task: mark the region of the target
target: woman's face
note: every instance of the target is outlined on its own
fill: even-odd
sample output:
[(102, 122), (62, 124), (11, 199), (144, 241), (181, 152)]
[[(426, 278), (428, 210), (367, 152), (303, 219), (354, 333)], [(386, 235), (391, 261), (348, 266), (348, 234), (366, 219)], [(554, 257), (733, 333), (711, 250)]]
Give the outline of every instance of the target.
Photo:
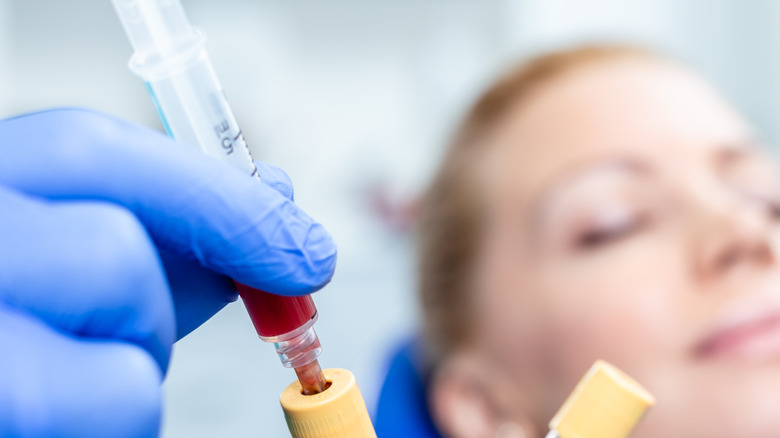
[(479, 349), (514, 383), (508, 391), (506, 411), (521, 410), (540, 426), (547, 422), (595, 359), (603, 358), (629, 373), (657, 397), (657, 403), (637, 429), (634, 437), (770, 438), (780, 435), (780, 266), (775, 245), (778, 240), (778, 174), (744, 121), (697, 76), (663, 61), (627, 58), (588, 65), (545, 84), (510, 112), (490, 140), (489, 154), (478, 168), (487, 232), (479, 258), (477, 304)]

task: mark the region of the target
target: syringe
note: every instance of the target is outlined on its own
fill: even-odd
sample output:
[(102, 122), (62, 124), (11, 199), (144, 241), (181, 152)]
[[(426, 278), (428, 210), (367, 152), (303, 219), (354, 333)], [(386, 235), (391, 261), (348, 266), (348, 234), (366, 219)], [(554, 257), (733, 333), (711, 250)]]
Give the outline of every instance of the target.
[[(179, 0), (111, 0), (135, 51), (129, 62), (130, 69), (144, 80), (167, 133), (183, 143), (198, 146), (207, 154), (227, 162), (255, 178), (259, 177), (243, 135), (229, 106), (205, 49), (205, 35), (190, 25)], [(317, 318), (317, 311), (311, 296), (285, 297), (271, 294), (237, 283), (235, 283), (260, 338), (273, 344), (284, 366), (294, 368), (305, 395), (316, 394), (326, 390), (328, 383), (317, 360), (322, 348), (313, 326)]]

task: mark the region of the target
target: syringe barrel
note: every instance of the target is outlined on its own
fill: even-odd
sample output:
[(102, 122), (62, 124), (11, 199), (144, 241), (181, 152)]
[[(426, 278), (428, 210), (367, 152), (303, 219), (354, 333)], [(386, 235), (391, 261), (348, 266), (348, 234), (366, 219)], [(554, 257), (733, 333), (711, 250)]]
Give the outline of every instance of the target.
[[(114, 6), (135, 51), (129, 62), (130, 69), (144, 80), (167, 133), (181, 142), (199, 147), (206, 154), (227, 162), (250, 176), (259, 177), (244, 137), (230, 107), (205, 49), (205, 35), (190, 25), (179, 0), (113, 0)], [(274, 344), (285, 366), (296, 366), (313, 361), (322, 349), (312, 326), (318, 315), (311, 296), (282, 297), (236, 283), (258, 333), (263, 340)]]
[(311, 295), (307, 295), (292, 297), (271, 294), (237, 283), (238, 290), (248, 310), (253, 323), (259, 336), (266, 342), (276, 342), (294, 336), (314, 323), (317, 318), (317, 311)]
[(318, 314), (311, 295), (298, 296), (294, 297), (280, 296), (261, 291), (236, 282), (240, 294), (259, 336), (263, 341), (272, 343), (283, 365), (289, 368), (296, 368), (311, 363), (318, 357), (322, 350), (320, 342), (313, 326), (317, 319)]
[(224, 160), (245, 172), (254, 175), (256, 170), (242, 133), (228, 104), (205, 48), (205, 34), (190, 25), (179, 0), (113, 0), (113, 3), (135, 52), (129, 62), (130, 69), (144, 80), (168, 134), (185, 143), (198, 146), (207, 154)]
[(139, 59), (138, 53), (131, 59), (130, 65), (134, 72), (143, 78), (167, 133), (182, 142), (200, 147), (204, 153), (225, 161), (250, 175), (255, 176), (257, 172), (246, 142), (228, 103), (203, 44), (205, 39), (201, 38), (197, 44), (200, 48), (193, 48), (188, 57), (179, 59), (174, 64), (163, 60), (153, 60), (159, 64), (152, 66), (145, 64), (149, 59)]

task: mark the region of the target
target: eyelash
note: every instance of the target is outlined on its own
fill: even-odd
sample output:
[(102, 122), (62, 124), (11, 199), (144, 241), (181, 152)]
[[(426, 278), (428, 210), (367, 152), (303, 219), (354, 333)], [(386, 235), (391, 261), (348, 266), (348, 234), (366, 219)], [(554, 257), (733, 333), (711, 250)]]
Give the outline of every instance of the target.
[[(612, 243), (616, 243), (622, 239), (627, 237), (645, 227), (648, 223), (648, 217), (639, 215), (631, 218), (619, 224), (600, 227), (597, 226), (582, 232), (576, 238), (575, 245), (577, 249), (588, 250), (592, 250), (597, 249)], [(764, 203), (771, 218), (776, 221), (780, 221), (780, 200), (776, 199), (757, 197), (756, 200)]]
[[(585, 231), (579, 234), (576, 239), (575, 245), (577, 249), (588, 250), (597, 249), (612, 243), (615, 243), (624, 238), (627, 237), (643, 228), (648, 222), (646, 217), (642, 216), (635, 216), (619, 224), (593, 228)], [(780, 205), (777, 212), (780, 213)]]

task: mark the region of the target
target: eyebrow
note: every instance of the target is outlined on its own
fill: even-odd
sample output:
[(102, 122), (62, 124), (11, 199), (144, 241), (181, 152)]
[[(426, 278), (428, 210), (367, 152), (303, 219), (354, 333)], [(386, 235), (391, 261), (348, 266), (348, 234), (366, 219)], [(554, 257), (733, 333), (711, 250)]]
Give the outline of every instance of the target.
[(632, 155), (618, 154), (578, 163), (562, 171), (556, 179), (533, 198), (530, 202), (531, 222), (534, 226), (538, 225), (542, 217), (542, 213), (547, 210), (551, 199), (559, 192), (577, 182), (594, 174), (604, 172), (621, 171), (633, 176), (644, 178), (651, 177), (655, 170), (642, 159)]
[[(640, 157), (623, 153), (578, 163), (566, 169), (549, 185), (530, 201), (531, 218), (534, 225), (538, 224), (541, 217), (553, 196), (572, 184), (591, 175), (606, 171), (622, 171), (631, 176), (645, 178), (652, 177), (655, 171), (647, 162)], [(748, 136), (741, 139), (722, 143), (714, 147), (715, 158), (717, 167), (727, 167), (749, 157), (770, 158), (765, 143), (755, 136)]]
[(755, 137), (747, 137), (742, 140), (726, 143), (719, 147), (715, 154), (714, 158), (716, 166), (720, 169), (727, 167), (746, 158), (761, 158), (772, 159), (773, 157), (768, 151), (766, 143)]
[(643, 160), (634, 156), (622, 154), (588, 160), (575, 165), (562, 172), (556, 179), (531, 200), (531, 206), (532, 210), (540, 211), (544, 210), (548, 200), (558, 192), (582, 179), (594, 174), (604, 172), (623, 171), (630, 175), (645, 177), (651, 176), (654, 173), (652, 168)]

